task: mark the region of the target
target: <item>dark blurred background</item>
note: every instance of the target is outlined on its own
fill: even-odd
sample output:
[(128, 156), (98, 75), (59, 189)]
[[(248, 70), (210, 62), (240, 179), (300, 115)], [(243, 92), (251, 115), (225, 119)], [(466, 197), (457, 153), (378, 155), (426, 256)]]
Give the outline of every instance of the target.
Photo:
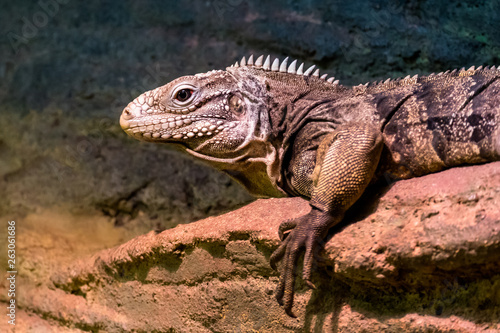
[(435, 0), (391, 1), (254, 1), (232, 0), (202, 1), (113, 1), (38, 0), (3, 2), (0, 14), (0, 216), (20, 217), (49, 209), (65, 210), (75, 214), (93, 214), (109, 216), (117, 226), (138, 230), (163, 229), (229, 210), (253, 199), (243, 189), (225, 176), (163, 146), (143, 143), (128, 138), (119, 128), (118, 121), (122, 109), (140, 93), (164, 84), (179, 76), (223, 68), (250, 54), (297, 58), (333, 75), (346, 85), (416, 74), (425, 74), (463, 67), (500, 64), (500, 1), (439, 1)]

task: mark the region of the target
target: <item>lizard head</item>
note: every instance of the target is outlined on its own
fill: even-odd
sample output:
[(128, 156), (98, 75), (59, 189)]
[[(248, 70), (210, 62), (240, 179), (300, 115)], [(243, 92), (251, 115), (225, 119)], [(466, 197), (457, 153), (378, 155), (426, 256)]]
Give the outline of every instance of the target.
[[(144, 93), (132, 101), (124, 110), (120, 119), (120, 124), (127, 134), (139, 140), (154, 142), (174, 143), (195, 152), (214, 157), (228, 157), (253, 136), (255, 121), (252, 117), (258, 116), (258, 108), (263, 104), (258, 96), (258, 83), (248, 90), (248, 81), (244, 90), (242, 89), (238, 79), (228, 71), (217, 70), (206, 73), (180, 77), (165, 85)], [(252, 94), (254, 90), (257, 94)]]

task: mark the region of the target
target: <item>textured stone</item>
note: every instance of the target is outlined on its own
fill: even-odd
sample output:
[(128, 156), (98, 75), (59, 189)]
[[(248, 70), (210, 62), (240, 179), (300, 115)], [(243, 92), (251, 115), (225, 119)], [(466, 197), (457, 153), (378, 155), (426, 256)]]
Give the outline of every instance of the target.
[(167, 331), (218, 332), (249, 331), (290, 332), (302, 327), (305, 331), (345, 332), (383, 331), (388, 332), (500, 332), (500, 214), (500, 161), (484, 165), (457, 168), (418, 178), (396, 182), (385, 188), (372, 188), (351, 211), (344, 223), (333, 231), (320, 256), (313, 278), (318, 287), (314, 292), (300, 287), (295, 308), (300, 319), (287, 318), (274, 300), (273, 293), (278, 277), (268, 264), (269, 255), (278, 244), (277, 227), (282, 220), (303, 214), (308, 211), (308, 203), (298, 198), (259, 200), (235, 211), (157, 233), (153, 232), (137, 237), (121, 245), (75, 261), (53, 272), (50, 281), (37, 286), (26, 286), (19, 301), (21, 306), (65, 326), (89, 329), (101, 328), (109, 332), (128, 331)]

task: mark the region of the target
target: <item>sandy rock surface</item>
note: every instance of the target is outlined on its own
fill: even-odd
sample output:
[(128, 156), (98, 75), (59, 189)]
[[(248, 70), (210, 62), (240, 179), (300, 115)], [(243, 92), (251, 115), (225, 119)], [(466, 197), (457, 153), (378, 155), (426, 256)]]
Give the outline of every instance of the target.
[[(485, 165), (457, 168), (419, 178), (396, 182), (383, 189), (371, 189), (353, 208), (344, 222), (333, 230), (319, 258), (313, 277), (318, 289), (314, 291), (308, 290), (300, 282), (294, 309), (299, 319), (288, 318), (274, 300), (273, 294), (278, 278), (268, 265), (269, 256), (278, 245), (277, 228), (281, 220), (302, 215), (308, 211), (308, 202), (295, 198), (259, 200), (235, 211), (177, 227), (160, 233), (151, 232), (132, 239), (124, 244), (87, 255), (80, 255), (50, 270), (35, 283), (29, 273), (23, 278), (19, 304), (26, 313), (22, 318), (35, 324), (44, 318), (44, 324), (55, 329), (119, 332), (123, 331), (220, 332), (248, 331), (271, 332), (315, 331), (334, 332), (500, 332), (500, 162)], [(55, 242), (44, 255), (50, 258), (62, 242)], [(37, 250), (31, 246), (22, 250), (25, 257), (33, 256)], [(44, 262), (43, 255), (35, 260)]]

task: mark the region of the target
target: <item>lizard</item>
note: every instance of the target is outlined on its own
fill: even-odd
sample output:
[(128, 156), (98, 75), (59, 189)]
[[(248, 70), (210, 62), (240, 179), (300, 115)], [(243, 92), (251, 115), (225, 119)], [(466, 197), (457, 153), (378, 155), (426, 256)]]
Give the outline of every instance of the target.
[(309, 288), (316, 288), (311, 279), (314, 258), (330, 228), (342, 221), (346, 211), (357, 201), (368, 185), (385, 175), (397, 179), (416, 177), (461, 165), (483, 163), (500, 160), (500, 67), (474, 67), (423, 76), (412, 76), (346, 87), (333, 77), (321, 75), (314, 65), (304, 70), (304, 62), (297, 67), (297, 59), (288, 64), (289, 57), (282, 60), (261, 56), (255, 59), (252, 55), (226, 68), (178, 78), (165, 85), (143, 93), (127, 105), (120, 116), (120, 125), (127, 134), (142, 141), (171, 144), (234, 178), (256, 197), (276, 197), (297, 196), (309, 200), (310, 210), (306, 215), (280, 223), (278, 232), (281, 242), (270, 258), (270, 266), (277, 271), (280, 260), (279, 277), (275, 297), (288, 315), (294, 317), (293, 304), (297, 264), (303, 253), (302, 279)]

